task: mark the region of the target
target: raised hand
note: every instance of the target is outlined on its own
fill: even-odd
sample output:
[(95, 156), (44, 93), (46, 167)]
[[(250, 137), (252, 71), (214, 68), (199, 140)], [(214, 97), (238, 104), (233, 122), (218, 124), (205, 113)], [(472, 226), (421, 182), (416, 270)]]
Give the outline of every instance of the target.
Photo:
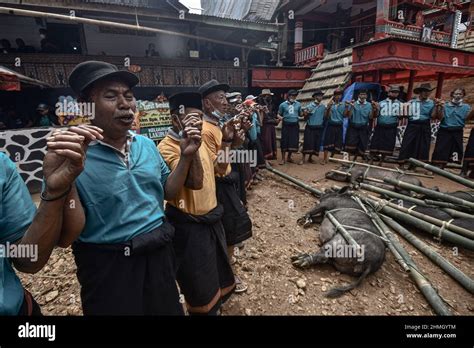
[(201, 130), (196, 127), (192, 126), (186, 126), (183, 132), (183, 136), (180, 140), (180, 147), (182, 156), (188, 157), (194, 155), (198, 151), (202, 141), (201, 134)]
[(77, 127), (72, 127), (68, 130), (55, 130), (47, 140), (47, 153), (43, 161), (43, 172), (46, 186), (45, 190), (47, 194), (54, 196), (66, 192), (83, 169), (86, 156), (87, 146), (92, 140), (103, 139), (102, 132), (100, 128), (93, 126), (79, 126)]

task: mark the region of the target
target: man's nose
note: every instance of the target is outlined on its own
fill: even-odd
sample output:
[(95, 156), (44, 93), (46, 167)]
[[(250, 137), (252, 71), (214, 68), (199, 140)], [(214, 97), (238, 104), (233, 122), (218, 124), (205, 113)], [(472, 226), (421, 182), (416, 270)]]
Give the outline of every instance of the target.
[(133, 104), (133, 100), (130, 100), (129, 102), (125, 96), (121, 95), (119, 95), (118, 100), (118, 105), (119, 109), (131, 109)]

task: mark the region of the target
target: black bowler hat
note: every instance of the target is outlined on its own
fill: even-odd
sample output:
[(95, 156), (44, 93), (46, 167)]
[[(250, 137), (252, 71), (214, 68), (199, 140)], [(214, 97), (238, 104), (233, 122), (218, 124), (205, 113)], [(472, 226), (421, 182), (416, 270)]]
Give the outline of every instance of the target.
[(312, 95), (313, 98), (318, 95), (324, 95), (324, 92), (320, 89), (319, 88), (315, 90)]
[(214, 92), (219, 91), (229, 92), (230, 86), (226, 84), (221, 84), (216, 80), (214, 80), (214, 79), (207, 82), (200, 87), (198, 91), (202, 96), (202, 98), (204, 98), (208, 95)]
[(423, 91), (428, 91), (430, 92), (434, 90), (436, 88), (432, 88), (430, 83), (426, 83), (422, 84), (418, 87), (413, 90), (413, 91), (415, 94), (419, 94)]
[(288, 91), (288, 96), (297, 95), (298, 95), (298, 92), (295, 90), (293, 89)]
[(176, 94), (175, 94), (169, 98), (169, 108), (172, 113), (180, 109), (181, 105), (185, 108), (194, 108), (202, 110), (202, 97), (200, 93), (194, 92), (181, 92)]
[(139, 78), (134, 74), (128, 71), (120, 71), (115, 65), (101, 61), (87, 61), (79, 64), (74, 68), (69, 77), (69, 84), (75, 93), (80, 94), (83, 90), (99, 80), (108, 77), (115, 77), (123, 81), (131, 88), (139, 83)]

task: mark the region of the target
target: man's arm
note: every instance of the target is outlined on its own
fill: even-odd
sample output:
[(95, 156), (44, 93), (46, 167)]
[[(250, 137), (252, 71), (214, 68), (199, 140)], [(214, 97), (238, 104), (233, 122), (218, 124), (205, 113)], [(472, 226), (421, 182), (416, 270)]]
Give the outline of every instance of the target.
[(169, 175), (166, 181), (164, 189), (165, 193), (165, 200), (170, 200), (174, 199), (183, 185), (184, 185), (190, 169), (192, 160), (201, 145), (201, 131), (194, 127), (189, 126), (184, 129), (184, 137), (180, 140), (181, 155), (176, 168)]
[(62, 248), (66, 248), (70, 246), (79, 236), (84, 228), (86, 220), (84, 210), (78, 194), (77, 189), (75, 184), (73, 184), (71, 191), (64, 203), (63, 222), (60, 238), (57, 245)]
[(30, 258), (16, 258), (11, 261), (20, 272), (35, 273), (42, 269), (48, 260), (53, 249), (59, 241), (63, 224), (64, 204), (75, 179), (83, 169), (85, 156), (83, 148), (84, 137), (78, 135), (67, 131), (59, 131), (54, 133), (48, 140), (48, 151), (43, 162), (43, 168), (45, 188), (42, 194), (43, 199), (39, 206), (38, 211), (30, 226), (20, 241), (17, 242), (18, 245), (37, 245), (38, 249), (37, 261)]

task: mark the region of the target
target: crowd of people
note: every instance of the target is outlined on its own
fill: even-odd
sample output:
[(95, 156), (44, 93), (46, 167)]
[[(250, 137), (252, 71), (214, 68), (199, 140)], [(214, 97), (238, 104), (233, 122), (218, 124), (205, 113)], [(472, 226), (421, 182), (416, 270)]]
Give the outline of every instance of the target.
[[(283, 121), (281, 136), (281, 164), (293, 162), (292, 154), (299, 151), (300, 120), (305, 120), (304, 139), (302, 150), (303, 156), (299, 164), (304, 164), (308, 155), (308, 162), (313, 162), (313, 156), (318, 157), (322, 147), (325, 155), (320, 162), (324, 166), (328, 161), (328, 157), (344, 151), (353, 155), (353, 161), (357, 160), (358, 156), (371, 163), (375, 160), (379, 160), (381, 165), (387, 156), (393, 156), (395, 149), (399, 122), (403, 117), (409, 120), (404, 134), (398, 158), (399, 162), (404, 166), (410, 157), (426, 162), (430, 161), (431, 121), (439, 121), (439, 128), (436, 138), (436, 144), (431, 159), (432, 163), (443, 168), (450, 162), (463, 163), (461, 174), (467, 177), (469, 169), (474, 170), (474, 132), (472, 130), (465, 152), (463, 142), (463, 134), (466, 123), (474, 119), (474, 113), (469, 105), (463, 102), (466, 93), (463, 88), (456, 88), (451, 93), (451, 100), (430, 99), (430, 95), (433, 90), (426, 82), (413, 90), (417, 97), (406, 103), (400, 100), (400, 88), (392, 85), (387, 93), (387, 97), (379, 102), (368, 101), (369, 91), (359, 89), (356, 101), (341, 101), (343, 93), (342, 89), (336, 89), (327, 105), (322, 104), (324, 92), (319, 89), (315, 90), (312, 96), (314, 100), (304, 108), (296, 99), (297, 93), (294, 89), (288, 92), (288, 99), (279, 106), (277, 119)], [(344, 140), (343, 125), (345, 117), (348, 119), (348, 129)]]
[(0, 130), (21, 129), (35, 127), (46, 127), (59, 126), (59, 120), (50, 106), (45, 103), (39, 103), (36, 108), (36, 112), (28, 116), (23, 113), (19, 112), (13, 107), (3, 108), (0, 105)]
[[(172, 126), (158, 146), (150, 139), (131, 132), (136, 106), (132, 89), (139, 81), (136, 75), (105, 62), (87, 61), (76, 66), (69, 77), (69, 85), (81, 101), (94, 103), (96, 112), (91, 124), (55, 130), (47, 140), (47, 153), (43, 162), (44, 183), (37, 209), (14, 163), (0, 152), (0, 243), (5, 247), (11, 244), (20, 247), (38, 246), (38, 257), (5, 257), (0, 260), (3, 278), (0, 315), (41, 315), (41, 309), (33, 297), (22, 285), (12, 266), (21, 272), (36, 273), (46, 265), (55, 247), (72, 248), (81, 290), (83, 315), (184, 315), (219, 315), (224, 302), (236, 293), (245, 292), (248, 287), (233, 269), (233, 259), (252, 234), (252, 222), (246, 210), (246, 193), (261, 178), (259, 171), (268, 159), (276, 159), (276, 143), (275, 126), (283, 121), (281, 144), (282, 162), (293, 161), (292, 154), (299, 149), (299, 121), (302, 116), (306, 121), (303, 149), (303, 160), (313, 161), (323, 142), (325, 154), (322, 163), (342, 149), (342, 121), (346, 116), (350, 121), (345, 150), (365, 156), (369, 135), (369, 119), (378, 119), (370, 149), (372, 154), (386, 154), (393, 151), (399, 116), (383, 105), (396, 103), (399, 90), (393, 86), (388, 92), (388, 98), (380, 103), (367, 102), (367, 91), (360, 91), (356, 102), (341, 102), (342, 91), (337, 89), (328, 105), (322, 105), (323, 91), (315, 90), (313, 102), (304, 108), (296, 100), (296, 91), (289, 91), (287, 100), (273, 111), (272, 92), (264, 89), (258, 97), (251, 95), (245, 97), (215, 80), (208, 81), (196, 91), (182, 92), (169, 97)], [(429, 99), (429, 86), (421, 86), (414, 91), (420, 96), (411, 102), (421, 105), (421, 112), (410, 116), (399, 159), (411, 157), (427, 160), (427, 125), (432, 118), (441, 119), (441, 127), (432, 161), (448, 161), (453, 151), (462, 151), (462, 130), (466, 119), (473, 117), (469, 107), (462, 102), (464, 90), (455, 88), (450, 102)], [(238, 152), (255, 155), (255, 160), (234, 160), (225, 154)], [(464, 159), (473, 163), (473, 134)]]
[[(136, 75), (105, 62), (89, 61), (77, 65), (69, 77), (69, 85), (81, 101), (95, 103), (96, 113), (91, 125), (74, 126), (67, 129), (56, 129), (47, 140), (47, 153), (43, 162), (44, 183), (37, 209), (13, 162), (4, 154), (0, 152), (0, 186), (4, 188), (1, 195), (0, 240), (3, 245), (13, 244), (19, 247), (38, 246), (37, 258), (19, 257), (1, 259), (4, 296), (0, 297), (0, 314), (19, 315), (41, 315), (41, 309), (33, 297), (22, 285), (12, 266), (21, 272), (35, 273), (44, 267), (55, 247), (72, 247), (81, 293), (82, 308), (85, 315), (182, 315), (186, 311), (191, 315), (219, 315), (224, 302), (235, 293), (246, 291), (247, 286), (233, 271), (232, 261), (242, 243), (252, 236), (252, 223), (242, 200), (238, 178), (244, 169), (221, 154), (231, 151), (259, 148), (257, 131), (251, 136), (248, 132), (256, 130), (258, 111), (253, 97), (235, 105), (235, 98), (229, 96), (229, 86), (212, 80), (202, 85), (198, 91), (177, 93), (169, 98), (172, 127), (157, 147), (153, 141), (130, 131), (135, 116), (136, 104), (132, 89), (139, 81)], [(254, 176), (258, 169), (250, 168)]]

